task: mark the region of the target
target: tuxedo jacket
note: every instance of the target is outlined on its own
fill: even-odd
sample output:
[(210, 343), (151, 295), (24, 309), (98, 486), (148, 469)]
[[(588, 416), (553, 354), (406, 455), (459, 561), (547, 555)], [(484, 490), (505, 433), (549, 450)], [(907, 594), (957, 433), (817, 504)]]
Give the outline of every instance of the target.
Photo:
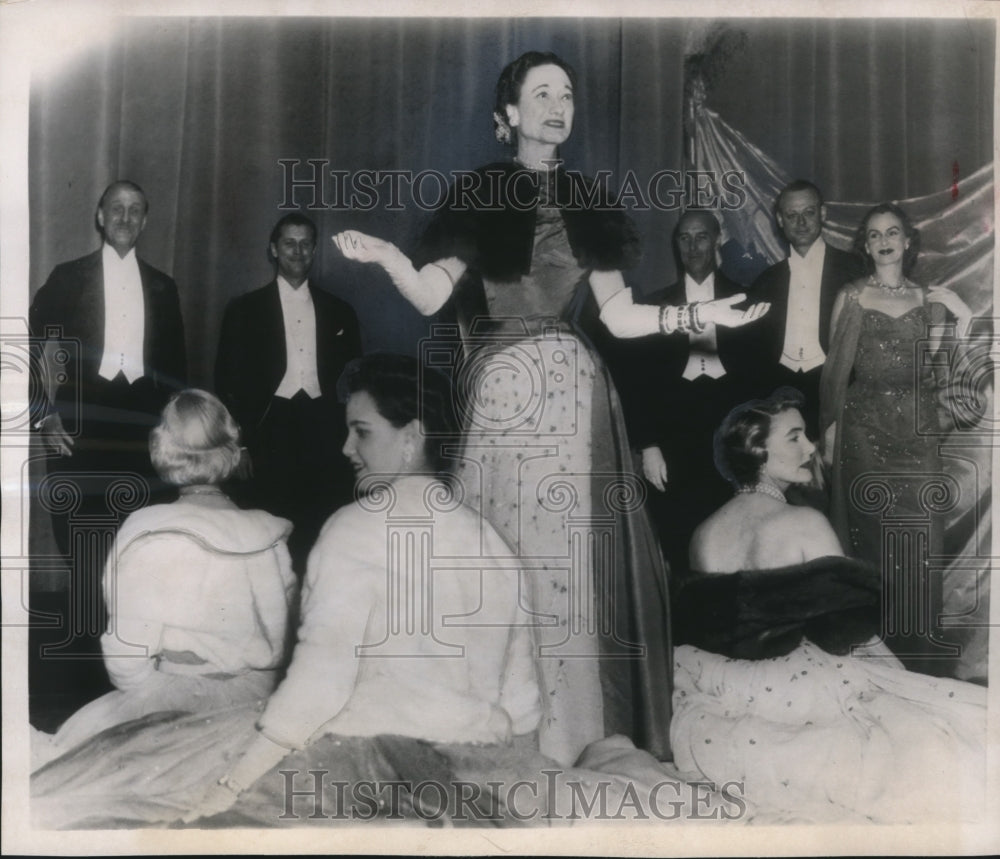
[[(222, 323), (216, 363), (216, 391), (246, 433), (252, 433), (266, 415), (271, 399), (285, 375), (287, 358), (284, 323), (277, 282), (273, 280), (267, 285), (231, 300), (226, 309)], [(307, 285), (313, 301), (316, 323), (317, 370), (322, 397), (336, 401), (338, 380), (346, 365), (361, 354), (360, 331), (355, 313), (349, 304), (314, 286), (311, 282)]]
[[(677, 448), (677, 439), (707, 432), (710, 438), (717, 422), (716, 416), (720, 411), (723, 416), (735, 403), (731, 402), (744, 354), (742, 329), (729, 329), (716, 326), (717, 351), (727, 375), (717, 380), (706, 377), (696, 388), (682, 376), (690, 354), (690, 337), (680, 331), (669, 335), (656, 334), (634, 339), (622, 339), (613, 344), (609, 362), (622, 400), (632, 445), (640, 449), (655, 444), (664, 448)], [(684, 280), (642, 298), (642, 303), (677, 305), (689, 303), (685, 297)], [(727, 298), (744, 290), (717, 270), (714, 281), (714, 298)], [(697, 415), (703, 415), (712, 426), (702, 427)]]
[[(100, 249), (92, 254), (57, 266), (34, 298), (28, 315), (33, 337), (42, 339), (61, 338), (66, 344), (63, 380), (56, 387), (56, 405), (63, 414), (64, 424), (71, 420), (78, 401), (84, 405), (91, 401), (90, 392), (102, 382), (98, 374), (103, 356), (105, 304), (102, 253)], [(138, 259), (144, 304), (144, 337), (143, 348), (145, 401), (161, 409), (171, 393), (185, 387), (187, 371), (184, 333), (177, 286), (169, 276)], [(57, 325), (61, 332), (52, 329)]]
[[(760, 274), (748, 291), (751, 301), (766, 301), (771, 303), (770, 311), (759, 326), (753, 326), (758, 345), (755, 359), (768, 368), (774, 368), (781, 360), (787, 316), (791, 273), (789, 263), (786, 259), (770, 267)], [(828, 244), (826, 248), (820, 288), (819, 341), (824, 351), (828, 352), (832, 309), (837, 295), (843, 286), (863, 275), (863, 263), (853, 254), (834, 248)]]

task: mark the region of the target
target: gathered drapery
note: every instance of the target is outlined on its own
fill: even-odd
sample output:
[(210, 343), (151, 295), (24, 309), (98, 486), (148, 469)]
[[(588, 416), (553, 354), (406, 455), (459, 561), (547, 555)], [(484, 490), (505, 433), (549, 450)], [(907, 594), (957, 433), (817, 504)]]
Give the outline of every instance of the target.
[[(813, 177), (832, 200), (901, 199), (950, 188), (955, 161), (963, 180), (990, 161), (992, 152), (993, 22), (782, 20), (720, 22), (708, 42), (700, 37), (706, 24), (682, 19), (427, 19), (131, 18), (103, 42), (33, 82), (30, 107), (31, 289), (37, 289), (56, 263), (84, 254), (98, 243), (93, 218), (97, 197), (110, 180), (127, 175), (146, 189), (152, 209), (139, 249), (150, 262), (175, 276), (181, 291), (193, 384), (209, 386), (221, 314), (229, 298), (267, 282), (272, 273), (265, 244), (287, 192), (285, 162), (293, 162), (296, 179), (310, 180), (315, 158), (321, 171), (449, 171), (472, 168), (505, 155), (492, 136), (494, 85), (502, 66), (524, 50), (552, 50), (577, 67), (579, 78), (575, 131), (561, 153), (568, 166), (590, 174), (607, 169), (618, 188), (636, 176), (638, 194), (624, 197), (644, 236), (644, 259), (629, 281), (644, 294), (673, 281), (676, 271), (669, 240), (683, 197), (670, 193), (682, 185), (669, 175), (658, 184), (659, 204), (649, 199), (649, 181), (661, 171), (684, 170), (684, 60), (697, 50), (710, 59), (708, 104), (792, 175)], [(313, 209), (322, 237), (312, 273), (357, 308), (368, 348), (415, 348), (427, 325), (377, 272), (343, 262), (326, 237), (346, 227), (368, 230), (410, 248), (429, 215), (405, 196), (401, 210), (386, 205), (384, 185), (375, 207)], [(293, 201), (305, 207), (313, 201), (311, 188), (298, 188)], [(433, 177), (421, 185), (427, 203), (439, 195)], [(326, 181), (324, 202), (334, 203), (333, 182)]]
[[(993, 223), (961, 215), (969, 228), (955, 237), (950, 213), (990, 211), (995, 30), (992, 21), (813, 20), (553, 19), (134, 18), (124, 19), (108, 37), (32, 81), (29, 123), (31, 292), (38, 289), (54, 266), (97, 247), (94, 213), (99, 194), (111, 180), (127, 176), (145, 188), (151, 207), (139, 254), (178, 281), (193, 385), (211, 388), (219, 327), (226, 302), (272, 278), (266, 240), (285, 203), (307, 208), (321, 230), (312, 276), (356, 308), (367, 349), (417, 352), (431, 325), (405, 302), (378, 268), (345, 262), (328, 237), (350, 226), (412, 248), (430, 214), (408, 191), (394, 207), (383, 182), (372, 206), (364, 196), (348, 202), (329, 171), (356, 178), (361, 171), (424, 173), (423, 200), (431, 203), (443, 194), (431, 171), (444, 176), (505, 157), (491, 127), (495, 81), (504, 65), (525, 50), (552, 50), (579, 71), (574, 133), (561, 152), (567, 166), (591, 175), (607, 170), (643, 234), (643, 260), (626, 279), (641, 294), (661, 288), (677, 278), (670, 236), (685, 200), (684, 168), (746, 172), (747, 207), (721, 212), (729, 235), (747, 243), (749, 217), (763, 262), (783, 252), (770, 215), (774, 189), (785, 178), (808, 176), (823, 188), (831, 202), (831, 238), (841, 244), (865, 204), (885, 198), (918, 201), (928, 275), (953, 284), (979, 312), (989, 307)], [(707, 87), (696, 125), (697, 158), (685, 163), (685, 70), (696, 55)], [(659, 175), (658, 200), (651, 199), (650, 182)], [(957, 164), (959, 199), (950, 198)], [(766, 182), (755, 173), (767, 163)]]

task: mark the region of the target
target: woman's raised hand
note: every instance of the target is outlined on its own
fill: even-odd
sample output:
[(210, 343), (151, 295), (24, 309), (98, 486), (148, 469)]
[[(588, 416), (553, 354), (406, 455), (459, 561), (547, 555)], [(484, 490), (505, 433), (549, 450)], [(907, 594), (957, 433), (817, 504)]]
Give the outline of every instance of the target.
[(334, 243), (345, 258), (365, 263), (385, 263), (391, 256), (397, 252), (397, 248), (390, 242), (353, 230), (347, 230), (337, 234), (332, 237)]
[(382, 267), (402, 295), (423, 315), (430, 315), (440, 309), (452, 292), (455, 282), (464, 271), (464, 265), (454, 259), (453, 266), (460, 265), (454, 277), (442, 264), (436, 262), (426, 265), (418, 273), (410, 260), (394, 243), (353, 230), (347, 230), (332, 236), (333, 242), (345, 258), (364, 263), (374, 263)]
[(766, 302), (761, 302), (754, 304), (743, 310), (736, 309), (734, 305), (739, 304), (747, 298), (745, 292), (726, 298), (721, 298), (699, 304), (698, 313), (700, 321), (706, 324), (714, 324), (724, 327), (740, 327), (763, 317), (770, 310), (770, 304)]

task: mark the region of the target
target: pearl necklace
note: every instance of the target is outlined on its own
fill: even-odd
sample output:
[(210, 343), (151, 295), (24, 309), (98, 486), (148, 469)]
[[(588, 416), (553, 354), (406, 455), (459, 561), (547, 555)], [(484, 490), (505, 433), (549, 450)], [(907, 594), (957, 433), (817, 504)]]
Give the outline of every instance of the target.
[(783, 503), (787, 503), (784, 493), (776, 487), (770, 484), (759, 482), (752, 485), (744, 486), (737, 489), (736, 494), (760, 494), (767, 495)]
[(561, 160), (556, 157), (550, 159), (546, 159), (538, 164), (532, 164), (522, 159), (518, 156), (514, 156), (514, 161), (518, 164), (527, 169), (538, 172), (547, 173), (552, 173)]
[(885, 283), (877, 275), (873, 274), (869, 276), (869, 284), (884, 291), (893, 296), (900, 296), (914, 286), (904, 277), (900, 283), (894, 285)]

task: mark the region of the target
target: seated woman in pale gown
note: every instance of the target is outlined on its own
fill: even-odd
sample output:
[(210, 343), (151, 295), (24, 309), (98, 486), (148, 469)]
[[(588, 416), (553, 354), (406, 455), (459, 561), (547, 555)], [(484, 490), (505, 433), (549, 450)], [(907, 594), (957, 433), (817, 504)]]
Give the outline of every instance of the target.
[[(463, 504), (441, 477), (440, 448), (448, 433), (448, 389), (406, 356), (374, 355), (364, 359), (346, 379), (348, 438), (343, 450), (358, 474), (357, 500), (329, 518), (308, 560), (297, 642), (286, 676), (264, 707), (235, 708), (199, 717), (150, 720), (98, 738), (32, 776), (32, 821), (40, 828), (119, 826), (192, 819), (232, 809), (230, 820), (245, 825), (282, 825), (286, 809), (288, 782), (279, 770), (295, 770), (308, 783), (310, 770), (324, 770), (323, 784), (394, 783), (410, 765), (419, 778), (433, 778), (443, 759), (430, 743), (455, 743), (463, 760), (509, 745), (515, 736), (532, 736), (540, 717), (539, 689), (531, 646), (531, 631), (518, 606), (518, 567), (508, 547), (487, 522)], [(330, 785), (325, 801), (330, 815), (350, 804), (352, 795)], [(379, 804), (370, 814), (402, 813), (393, 801)], [(301, 801), (302, 817), (314, 824), (308, 804)], [(366, 809), (372, 798), (353, 796)]]
[(845, 557), (826, 517), (811, 508), (788, 506), (783, 494), (790, 485), (809, 482), (814, 446), (805, 434), (797, 392), (783, 388), (767, 399), (744, 404), (731, 412), (716, 435), (716, 463), (738, 493), (696, 530), (691, 546), (692, 576), (679, 587), (675, 602), (675, 683), (671, 741), (676, 768), (690, 777), (742, 782), (746, 799), (763, 819), (821, 821), (844, 819), (895, 822), (982, 816), (985, 770), (986, 690), (973, 684), (908, 672), (872, 637), (879, 632), (881, 590), (878, 570)]
[(157, 711), (200, 712), (266, 698), (274, 688), (286, 648), (286, 625), (295, 582), (286, 545), (290, 523), (260, 510), (240, 510), (218, 487), (236, 468), (241, 458), (240, 431), (224, 405), (212, 394), (194, 389), (177, 393), (165, 407), (159, 425), (150, 433), (150, 456), (162, 480), (180, 487), (177, 502), (149, 506), (130, 515), (119, 531), (105, 569), (103, 584), (110, 620), (101, 642), (105, 665), (116, 689), (81, 708), (52, 735), (34, 733), (33, 762), (36, 766), (105, 729)]

